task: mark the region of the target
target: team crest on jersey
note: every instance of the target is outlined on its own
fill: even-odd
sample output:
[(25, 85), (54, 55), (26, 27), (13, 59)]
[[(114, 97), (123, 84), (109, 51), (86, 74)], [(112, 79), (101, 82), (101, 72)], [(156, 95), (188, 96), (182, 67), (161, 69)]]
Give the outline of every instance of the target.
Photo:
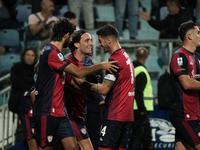
[(86, 134), (86, 129), (84, 128), (82, 128), (81, 131), (83, 134)]
[(60, 60), (63, 61), (64, 59), (63, 55), (60, 53), (57, 54)]
[(180, 58), (177, 58), (178, 66), (184, 65), (183, 64), (182, 57), (178, 57)]
[(53, 136), (48, 136), (47, 139), (49, 143), (52, 142), (53, 138)]

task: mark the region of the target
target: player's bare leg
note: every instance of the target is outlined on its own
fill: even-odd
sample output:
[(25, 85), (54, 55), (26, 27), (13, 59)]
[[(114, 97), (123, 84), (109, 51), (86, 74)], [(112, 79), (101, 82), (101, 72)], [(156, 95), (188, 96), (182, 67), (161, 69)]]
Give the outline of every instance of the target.
[(61, 140), (61, 141), (65, 150), (79, 150), (77, 141), (75, 137), (68, 137)]
[(27, 141), (29, 149), (30, 150), (38, 150), (36, 140), (34, 139), (31, 139), (27, 140)]
[(89, 138), (87, 139), (83, 139), (85, 140), (78, 141), (78, 143), (80, 146), (81, 150), (94, 150), (91, 142)]

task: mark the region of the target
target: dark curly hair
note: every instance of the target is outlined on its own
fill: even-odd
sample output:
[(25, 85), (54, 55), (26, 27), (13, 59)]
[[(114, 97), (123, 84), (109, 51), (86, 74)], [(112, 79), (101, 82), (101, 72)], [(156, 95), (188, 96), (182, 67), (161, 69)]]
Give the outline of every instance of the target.
[(60, 19), (56, 21), (52, 29), (53, 31), (53, 35), (52, 33), (51, 40), (54, 41), (61, 41), (65, 34), (69, 33), (69, 35), (73, 34), (75, 29), (76, 29), (76, 26), (66, 18), (65, 17), (61, 17)]
[(38, 60), (38, 55), (37, 48), (34, 46), (30, 46), (32, 45), (26, 47), (21, 51), (20, 58), (21, 62), (23, 62), (24, 64), (25, 60), (24, 62), (24, 57), (26, 53), (28, 50), (32, 50), (34, 52), (35, 56), (35, 58), (34, 63), (35, 65)]
[(75, 45), (73, 44), (76, 43), (80, 42), (81, 36), (85, 33), (87, 33), (87, 31), (83, 29), (77, 31), (75, 31), (73, 36), (72, 41), (69, 45), (69, 47), (71, 51), (72, 55), (76, 49)]

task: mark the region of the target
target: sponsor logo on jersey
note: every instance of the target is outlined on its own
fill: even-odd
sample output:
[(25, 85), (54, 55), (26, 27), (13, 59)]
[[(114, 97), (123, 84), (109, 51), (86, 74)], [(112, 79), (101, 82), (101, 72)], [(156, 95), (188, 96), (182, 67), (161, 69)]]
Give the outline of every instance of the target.
[(49, 143), (52, 142), (53, 138), (53, 136), (48, 136), (47, 139)]
[(63, 55), (60, 53), (57, 54), (60, 60), (63, 61), (64, 59)]
[(180, 58), (177, 58), (178, 66), (184, 65), (183, 64), (182, 57), (178, 57)]
[(134, 92), (128, 92), (129, 97), (130, 96), (134, 96)]

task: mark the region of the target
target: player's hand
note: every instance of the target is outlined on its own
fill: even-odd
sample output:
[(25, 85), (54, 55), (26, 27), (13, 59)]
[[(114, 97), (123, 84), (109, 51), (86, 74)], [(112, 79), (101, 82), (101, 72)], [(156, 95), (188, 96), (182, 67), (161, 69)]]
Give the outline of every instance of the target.
[(139, 11), (138, 14), (138, 16), (148, 21), (151, 20), (150, 14), (146, 11), (145, 12), (141, 11)]
[(118, 62), (116, 61), (106, 61), (101, 63), (103, 67), (103, 70), (109, 71), (111, 74), (113, 71), (116, 72), (118, 71), (115, 69), (119, 69), (119, 67), (113, 64)]

